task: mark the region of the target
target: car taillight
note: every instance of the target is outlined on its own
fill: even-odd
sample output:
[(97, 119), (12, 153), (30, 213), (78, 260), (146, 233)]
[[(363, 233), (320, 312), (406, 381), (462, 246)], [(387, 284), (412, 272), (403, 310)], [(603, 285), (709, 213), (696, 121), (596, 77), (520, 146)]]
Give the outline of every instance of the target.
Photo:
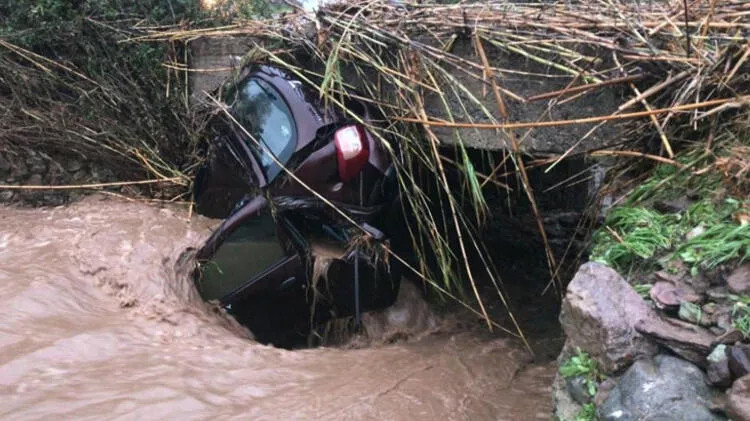
[(363, 127), (356, 125), (350, 125), (337, 130), (334, 135), (334, 140), (337, 152), (339, 174), (342, 181), (346, 182), (350, 180), (360, 173), (366, 164), (369, 157), (369, 150), (368, 141)]

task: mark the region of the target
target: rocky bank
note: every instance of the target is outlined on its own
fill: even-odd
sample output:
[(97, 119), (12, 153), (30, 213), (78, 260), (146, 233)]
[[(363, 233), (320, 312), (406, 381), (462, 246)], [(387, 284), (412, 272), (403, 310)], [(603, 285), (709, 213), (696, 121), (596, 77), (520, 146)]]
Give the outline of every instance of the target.
[(555, 383), (556, 418), (564, 420), (581, 419), (621, 420), (664, 420), (669, 419), (692, 420), (750, 420), (750, 346), (741, 318), (746, 307), (745, 299), (750, 291), (750, 264), (746, 263), (724, 271), (694, 276), (678, 271), (653, 273), (648, 281), (650, 288), (639, 292), (616, 271), (605, 264), (590, 262), (582, 265), (568, 286), (560, 317), (567, 340), (559, 359), (561, 371)]

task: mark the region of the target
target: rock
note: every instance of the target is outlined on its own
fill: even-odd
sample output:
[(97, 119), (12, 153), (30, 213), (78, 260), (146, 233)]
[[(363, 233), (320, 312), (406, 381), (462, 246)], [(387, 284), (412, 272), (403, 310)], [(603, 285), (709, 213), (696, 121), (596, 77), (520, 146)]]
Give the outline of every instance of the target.
[(705, 227), (701, 224), (693, 228), (687, 233), (685, 235), (686, 240), (690, 240), (701, 235), (705, 232)]
[(41, 175), (39, 174), (32, 174), (28, 179), (26, 182), (27, 185), (41, 185), (43, 184), (43, 180)]
[(708, 302), (701, 307), (701, 310), (708, 318), (709, 316), (712, 321), (715, 326), (717, 316), (721, 307), (716, 303), (712, 302)]
[(66, 200), (66, 196), (62, 194), (58, 193), (46, 193), (42, 195), (43, 199), (43, 203), (47, 206), (59, 206), (65, 204)]
[(716, 288), (711, 288), (706, 291), (706, 295), (713, 301), (726, 301), (729, 297), (729, 290), (725, 287), (714, 287)]
[(9, 172), (12, 168), (12, 166), (10, 162), (2, 156), (0, 156), (0, 172), (4, 173)]
[(88, 175), (86, 171), (82, 170), (79, 170), (73, 174), (73, 180), (76, 181), (81, 181), (86, 179)]
[(13, 190), (0, 190), (0, 203), (9, 203), (13, 198), (15, 194)]
[(584, 405), (588, 403), (592, 400), (592, 396), (590, 395), (588, 390), (586, 378), (583, 376), (571, 377), (573, 378), (566, 379), (566, 389), (571, 397), (579, 404)]
[(738, 295), (746, 295), (750, 294), (750, 263), (745, 263), (734, 270), (726, 280), (728, 289), (731, 292)]
[(75, 173), (81, 169), (83, 165), (82, 164), (79, 160), (75, 159), (70, 159), (64, 162), (64, 168), (67, 172), (71, 173)]
[(725, 344), (729, 345), (744, 340), (744, 335), (740, 331), (734, 328), (732, 328), (720, 335), (713, 341), (712, 345)]
[(604, 401), (608, 398), (611, 391), (616, 387), (617, 383), (615, 379), (611, 378), (607, 378), (598, 385), (597, 392), (593, 400), (594, 405), (598, 407), (602, 405)]
[(702, 273), (700, 273), (695, 276), (687, 276), (683, 281), (694, 289), (698, 294), (705, 295), (708, 290), (711, 286), (711, 280)]
[(683, 320), (691, 323), (706, 327), (713, 325), (715, 322), (711, 313), (704, 312), (702, 308), (695, 304), (688, 302), (681, 302), (678, 313), (678, 317)]
[(674, 272), (667, 270), (661, 270), (653, 273), (654, 282), (663, 281), (672, 283), (676, 283), (681, 281), (683, 277), (682, 271), (678, 271)]
[(735, 328), (734, 327), (732, 317), (732, 307), (728, 305), (724, 305), (719, 307), (715, 314), (716, 325), (721, 328), (725, 331), (729, 331)]
[(697, 294), (705, 294), (711, 285), (710, 280), (701, 273), (696, 276), (689, 276), (687, 269), (681, 266), (675, 268), (674, 271), (662, 270), (656, 272), (652, 275), (656, 281), (665, 281), (676, 285), (681, 284), (685, 284), (691, 287)]
[(554, 405), (554, 415), (556, 419), (565, 420), (573, 420), (582, 408), (568, 393), (565, 379), (558, 373), (552, 385)]
[(709, 356), (707, 358), (708, 365), (707, 370), (707, 378), (709, 383), (715, 386), (725, 388), (731, 386), (732, 382), (732, 376), (728, 365), (727, 346), (722, 344), (716, 346)]
[(26, 163), (28, 166), (30, 172), (34, 174), (41, 174), (46, 172), (47, 167), (45, 162), (43, 158), (42, 158), (37, 155), (32, 155), (27, 158)]
[(19, 179), (23, 178), (29, 174), (28, 169), (23, 160), (17, 160), (11, 164), (12, 167), (11, 172), (12, 178)]
[(750, 420), (750, 375), (746, 375), (734, 382), (728, 393), (726, 412), (732, 420), (741, 420), (745, 421)]
[(581, 266), (573, 279), (568, 286), (566, 296), (563, 301), (560, 317), (561, 324), (571, 345), (583, 349), (597, 361), (604, 372), (609, 373), (617, 372), (631, 364), (637, 357), (655, 355), (657, 348), (636, 331), (634, 326), (639, 320), (657, 317), (645, 302), (619, 274), (607, 266), (599, 263), (590, 262)]
[(705, 376), (699, 368), (681, 359), (665, 355), (659, 355), (654, 358), (646, 358), (637, 361), (625, 372), (607, 398), (597, 410), (599, 419), (616, 421), (633, 420), (679, 420), (688, 421), (723, 420), (723, 417), (708, 410), (718, 392), (707, 385)]
[(660, 344), (669, 348), (682, 357), (696, 364), (705, 365), (705, 359), (711, 350), (711, 344), (715, 340), (715, 336), (708, 330), (692, 324), (669, 318), (653, 317), (654, 318), (643, 319), (636, 323), (635, 327), (637, 331)]
[(727, 348), (728, 363), (730, 371), (735, 378), (740, 378), (750, 373), (750, 346), (742, 344), (738, 344)]
[(653, 205), (654, 209), (662, 213), (678, 213), (684, 211), (689, 205), (690, 207), (691, 202), (686, 196), (682, 196), (678, 198), (671, 200), (659, 200), (655, 201)]
[(650, 291), (650, 297), (659, 309), (666, 310), (677, 310), (682, 302), (696, 303), (701, 301), (702, 297), (691, 287), (683, 283), (674, 283), (661, 281), (654, 284)]
[(715, 335), (719, 336), (724, 334), (728, 332), (724, 329), (717, 326), (713, 326), (708, 328), (710, 332), (714, 334)]

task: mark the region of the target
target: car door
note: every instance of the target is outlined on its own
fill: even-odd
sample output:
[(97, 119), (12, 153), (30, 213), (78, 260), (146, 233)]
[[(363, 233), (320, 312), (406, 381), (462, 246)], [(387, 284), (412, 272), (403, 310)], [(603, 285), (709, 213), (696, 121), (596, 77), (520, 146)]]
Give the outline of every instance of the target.
[(277, 221), (272, 214), (265, 197), (258, 196), (234, 212), (212, 235), (197, 255), (198, 265), (194, 280), (200, 295), (207, 301), (216, 300), (229, 309), (256, 295), (277, 295), (282, 294), (305, 281), (305, 266), (299, 252), (302, 245), (298, 237), (289, 231), (294, 228), (283, 221)]

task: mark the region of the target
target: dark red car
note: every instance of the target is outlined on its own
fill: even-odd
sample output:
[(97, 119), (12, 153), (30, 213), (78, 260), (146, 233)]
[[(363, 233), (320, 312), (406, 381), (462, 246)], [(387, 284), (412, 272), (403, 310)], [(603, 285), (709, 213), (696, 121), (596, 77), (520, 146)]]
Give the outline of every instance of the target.
[[(399, 288), (399, 277), (376, 247), (352, 247), (353, 243), (387, 241), (390, 223), (397, 201), (397, 190), (391, 159), (384, 146), (366, 127), (376, 125), (382, 120), (367, 104), (347, 97), (346, 107), (363, 121), (364, 125), (340, 109), (323, 105), (317, 94), (298, 80), (273, 67), (263, 66), (250, 71), (221, 95), (232, 117), (218, 115), (211, 129), (217, 135), (209, 148), (206, 164), (199, 172), (195, 182), (195, 198), (197, 211), (208, 216), (226, 218), (197, 254), (196, 286), (204, 300), (216, 300), (239, 321), (249, 327), (260, 341), (293, 347), (318, 324), (331, 318), (355, 315), (392, 304)], [(359, 227), (353, 225), (284, 170), (281, 165), (357, 222)]]

